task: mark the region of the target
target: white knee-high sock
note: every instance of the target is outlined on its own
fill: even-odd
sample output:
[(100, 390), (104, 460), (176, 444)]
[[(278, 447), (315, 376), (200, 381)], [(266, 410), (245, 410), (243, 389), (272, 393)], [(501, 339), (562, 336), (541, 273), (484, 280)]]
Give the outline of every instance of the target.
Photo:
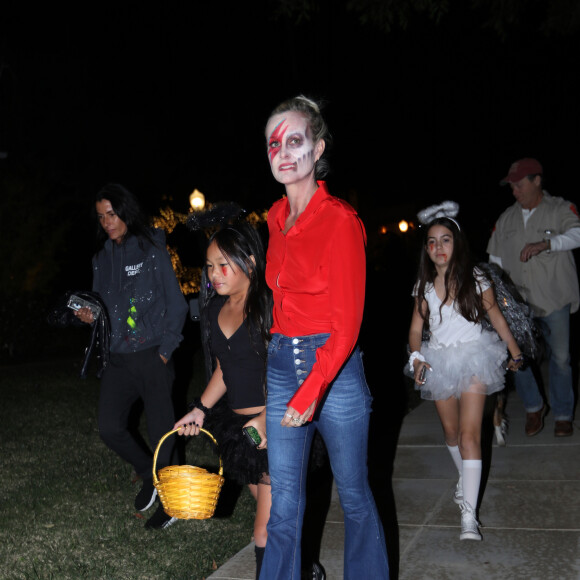
[(476, 509), (480, 485), (482, 469), (482, 460), (463, 460), (462, 477), (463, 493), (464, 501), (470, 504), (473, 509)]
[(462, 475), (462, 468), (463, 470), (462, 462), (462, 458), (458, 446), (452, 446), (446, 445), (457, 469), (460, 476)]

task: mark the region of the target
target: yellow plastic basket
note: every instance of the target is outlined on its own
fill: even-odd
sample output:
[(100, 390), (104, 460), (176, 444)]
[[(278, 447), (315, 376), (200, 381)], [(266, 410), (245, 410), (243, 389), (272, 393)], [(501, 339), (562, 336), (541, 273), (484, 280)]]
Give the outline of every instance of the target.
[[(165, 467), (159, 470), (159, 474), (156, 473), (156, 464), (159, 450), (165, 439), (179, 430), (172, 430), (164, 435), (160, 440), (155, 451), (153, 462), (153, 482), (165, 511), (169, 516), (181, 519), (208, 519), (212, 517), (215, 511), (221, 489), (224, 483), (222, 460), (219, 456), (219, 474), (211, 473), (202, 468), (186, 465)], [(206, 435), (217, 445), (215, 438), (204, 428), (199, 430)]]

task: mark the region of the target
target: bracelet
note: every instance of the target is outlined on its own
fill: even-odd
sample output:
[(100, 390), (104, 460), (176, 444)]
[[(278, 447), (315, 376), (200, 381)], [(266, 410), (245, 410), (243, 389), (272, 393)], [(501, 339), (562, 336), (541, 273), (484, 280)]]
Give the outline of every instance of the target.
[(425, 359), (421, 353), (417, 351), (413, 351), (415, 352), (412, 352), (409, 358), (409, 369), (412, 373), (414, 370), (413, 364), (415, 360), (418, 360), (425, 363)]
[(546, 252), (549, 253), (551, 252), (551, 239), (549, 238), (544, 238), (543, 241), (544, 242), (548, 245), (547, 246)]
[(206, 417), (209, 417), (212, 413), (212, 409), (205, 407), (201, 402), (201, 398), (197, 398), (188, 405), (188, 410), (191, 411), (195, 408), (196, 408), (202, 411)]
[(522, 353), (519, 353), (518, 355), (514, 357), (513, 355), (511, 358), (511, 360), (516, 363), (521, 361), (522, 359), (523, 361), (523, 357)]

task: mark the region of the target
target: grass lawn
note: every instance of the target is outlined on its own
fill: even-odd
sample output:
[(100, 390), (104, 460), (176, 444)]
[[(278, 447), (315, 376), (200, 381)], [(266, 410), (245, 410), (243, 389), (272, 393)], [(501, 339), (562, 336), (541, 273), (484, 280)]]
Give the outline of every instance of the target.
[[(136, 513), (132, 502), (141, 484), (133, 481), (132, 469), (104, 445), (98, 435), (96, 417), (99, 383), (93, 376), (84, 381), (78, 378), (79, 360), (62, 359), (0, 367), (0, 462), (2, 478), (0, 484), (0, 577), (7, 579), (203, 579), (251, 540), (255, 504), (247, 489), (243, 489), (238, 499), (226, 515), (208, 520), (182, 520), (163, 531), (145, 530), (144, 523), (155, 508), (144, 514)], [(200, 438), (189, 442), (186, 461), (193, 465), (218, 465), (207, 443)], [(190, 384), (190, 398), (202, 386)]]

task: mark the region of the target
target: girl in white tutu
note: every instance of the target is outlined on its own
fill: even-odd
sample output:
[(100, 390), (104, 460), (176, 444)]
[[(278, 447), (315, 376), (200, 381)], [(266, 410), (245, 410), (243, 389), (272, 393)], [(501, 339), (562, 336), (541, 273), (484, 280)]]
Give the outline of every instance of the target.
[[(506, 366), (511, 370), (517, 370), (522, 363), (521, 352), (497, 304), (492, 287), (481, 271), (472, 265), (465, 236), (454, 218), (459, 210), (456, 202), (444, 202), (421, 211), (417, 216), (424, 227), (425, 233), (417, 280), (413, 292), (415, 303), (409, 334), (409, 343), (412, 353), (409, 360), (409, 369), (414, 375), (415, 384), (424, 399), (434, 400), (443, 428), (447, 446), (459, 473), (459, 479), (453, 498), (462, 511), (460, 539), (482, 540), (476, 513), (482, 468), (481, 453), (481, 428), (486, 395), (502, 390), (508, 349), (511, 357)], [(483, 329), (481, 322), (486, 314), (497, 333)]]

